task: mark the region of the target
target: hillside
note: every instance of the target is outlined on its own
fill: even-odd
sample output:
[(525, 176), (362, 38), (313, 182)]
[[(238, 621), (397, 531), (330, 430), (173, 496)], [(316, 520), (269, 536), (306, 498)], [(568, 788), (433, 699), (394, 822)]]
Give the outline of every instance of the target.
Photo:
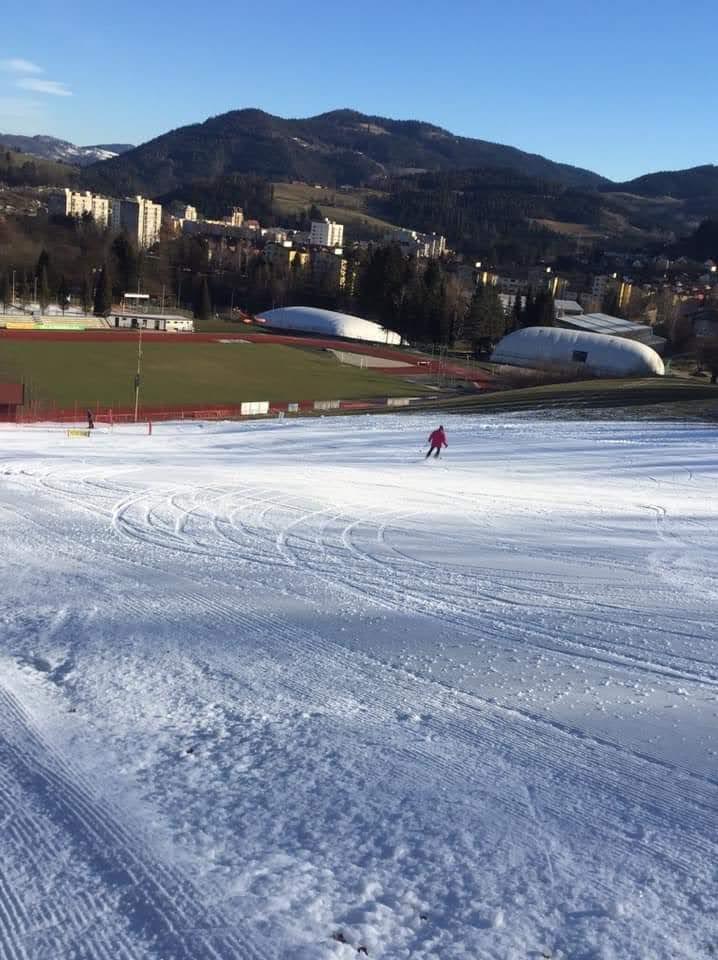
[(422, 170), (449, 170), (483, 167), (501, 167), (530, 176), (554, 180), (568, 186), (596, 188), (604, 182), (599, 175), (510, 147), (455, 135), (434, 125), (417, 121), (398, 121), (342, 109), (306, 119), (283, 119), (253, 108), (234, 111), (171, 131), (116, 158), (93, 165), (86, 170), (88, 184), (99, 189), (146, 193), (154, 196), (167, 193), (190, 181), (236, 173), (251, 173), (277, 181), (298, 180), (326, 185), (359, 184), (381, 177)]
[(676, 171), (665, 171), (647, 174), (623, 183), (605, 183), (600, 188), (606, 192), (618, 192), (656, 198), (667, 197), (680, 200), (698, 200), (704, 198), (711, 198), (718, 201), (718, 166), (709, 164)]
[(82, 167), (100, 161), (110, 159), (132, 148), (132, 144), (101, 144), (85, 146), (78, 146), (68, 141), (45, 135), (25, 136), (0, 133), (0, 142), (13, 149), (37, 158), (69, 164)]
[[(684, 170), (654, 173), (616, 184), (597, 174), (499, 144), (459, 136), (426, 122), (394, 120), (343, 109), (304, 119), (283, 119), (255, 109), (242, 109), (174, 130), (110, 159), (88, 165), (80, 172), (66, 164), (41, 167), (42, 161), (20, 154), (0, 176), (12, 186), (73, 183), (110, 195), (142, 193), (168, 203), (176, 199), (196, 206), (205, 217), (218, 217), (236, 205), (264, 223), (304, 222), (309, 206), (318, 204), (323, 214), (346, 224), (351, 239), (366, 239), (382, 235), (394, 224), (445, 234), (453, 247), (468, 252), (478, 249), (515, 258), (506, 245), (515, 248), (518, 258), (559, 254), (578, 242), (602, 239), (637, 244), (670, 242), (693, 231), (704, 218), (718, 216), (718, 166), (706, 165)], [(125, 144), (108, 144), (82, 148), (48, 137), (13, 138), (34, 149), (62, 150), (72, 163), (83, 163), (77, 151), (94, 151), (97, 156), (124, 150)]]
[(27, 186), (69, 186), (78, 184), (80, 173), (78, 168), (49, 160), (45, 160), (20, 152), (10, 149), (0, 139), (0, 181), (12, 187)]
[(464, 252), (483, 251), (491, 259), (521, 263), (575, 249), (574, 237), (596, 240), (602, 238), (640, 242), (665, 240), (683, 216), (683, 203), (678, 200), (669, 205), (633, 196), (631, 203), (621, 194), (610, 194), (588, 189), (577, 189), (547, 180), (527, 176), (504, 169), (478, 170), (428, 173), (394, 178), (386, 191), (367, 196), (367, 210), (376, 216), (420, 230), (440, 232), (448, 237), (451, 245)]

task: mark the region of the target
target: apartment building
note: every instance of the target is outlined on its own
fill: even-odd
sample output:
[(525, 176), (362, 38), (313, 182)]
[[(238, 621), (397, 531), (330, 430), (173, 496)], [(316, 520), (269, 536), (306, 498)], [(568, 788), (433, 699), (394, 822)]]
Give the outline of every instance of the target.
[(79, 217), (88, 214), (92, 216), (98, 226), (104, 227), (108, 225), (110, 210), (110, 200), (105, 197), (93, 194), (88, 191), (82, 192), (65, 189), (50, 196), (48, 200), (48, 209), (51, 214)]
[(140, 196), (131, 198), (119, 199), (112, 199), (110, 223), (111, 229), (116, 232), (126, 232), (139, 248), (148, 248), (154, 245), (159, 239), (162, 220), (162, 206)]
[(447, 252), (446, 237), (434, 233), (428, 234), (420, 233), (416, 231), (402, 228), (394, 231), (385, 237), (386, 242), (398, 244), (405, 254), (419, 258), (439, 258)]
[(229, 215), (224, 218), (225, 222), (236, 227), (241, 227), (244, 222), (244, 213), (242, 208), (238, 207), (234, 207)]
[(321, 221), (312, 221), (311, 226), (309, 242), (311, 246), (320, 246), (337, 248), (341, 248), (343, 244), (343, 235), (344, 225), (325, 219)]

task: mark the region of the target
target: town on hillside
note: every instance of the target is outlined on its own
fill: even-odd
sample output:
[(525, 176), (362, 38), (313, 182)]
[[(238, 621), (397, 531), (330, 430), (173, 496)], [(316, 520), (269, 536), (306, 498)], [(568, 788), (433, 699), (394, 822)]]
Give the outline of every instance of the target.
[[(346, 225), (327, 216), (316, 201), (282, 219), (276, 213), (262, 220), (236, 205), (219, 217), (204, 216), (196, 206), (176, 198), (163, 204), (143, 196), (113, 197), (74, 188), (43, 186), (14, 191), (5, 185), (0, 194), (6, 201), (0, 222), (0, 325), (8, 329), (138, 327), (169, 332), (190, 332), (217, 321), (248, 323), (263, 312), (296, 305), (339, 311), (371, 321), (408, 343), (465, 351), (487, 360), (504, 335), (532, 326), (548, 326), (639, 341), (666, 358), (695, 355), (695, 369), (714, 368), (718, 335), (718, 264), (705, 251), (715, 249), (716, 223), (705, 221), (681, 244), (659, 250), (615, 249), (580, 236), (565, 237), (553, 256), (529, 257), (491, 250), (488, 258), (438, 231), (422, 232), (407, 226), (391, 226), (368, 237), (355, 220)], [(307, 197), (329, 195), (320, 185), (297, 184)]]

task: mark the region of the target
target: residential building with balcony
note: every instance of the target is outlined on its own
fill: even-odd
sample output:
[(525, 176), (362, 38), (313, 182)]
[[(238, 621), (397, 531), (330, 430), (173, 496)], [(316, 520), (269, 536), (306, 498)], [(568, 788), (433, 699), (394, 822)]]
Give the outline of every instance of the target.
[(50, 196), (48, 202), (48, 209), (51, 214), (79, 217), (88, 214), (92, 216), (98, 226), (107, 227), (110, 214), (110, 200), (105, 197), (87, 192), (73, 191), (67, 188), (61, 191)]
[(110, 225), (113, 232), (125, 232), (141, 248), (145, 249), (151, 247), (159, 240), (162, 221), (162, 206), (140, 196), (131, 198), (117, 199), (112, 199)]
[(344, 225), (331, 221), (327, 218), (321, 221), (312, 221), (311, 225), (309, 243), (313, 246), (320, 246), (336, 248), (341, 248), (343, 244), (343, 237)]

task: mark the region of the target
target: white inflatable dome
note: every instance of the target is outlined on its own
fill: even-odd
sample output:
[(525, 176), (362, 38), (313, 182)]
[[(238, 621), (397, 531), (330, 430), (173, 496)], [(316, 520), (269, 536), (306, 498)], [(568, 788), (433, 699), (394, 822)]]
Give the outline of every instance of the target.
[(492, 354), (491, 361), (535, 369), (561, 371), (576, 373), (585, 372), (597, 377), (661, 376), (665, 373), (663, 361), (656, 351), (647, 345), (634, 340), (608, 335), (551, 327), (527, 327), (505, 336), (497, 345)]
[(351, 315), (323, 309), (306, 307), (286, 307), (270, 310), (260, 315), (258, 319), (262, 320), (269, 326), (287, 330), (293, 330), (385, 344), (400, 345), (401, 341), (399, 334), (384, 329), (376, 323)]

